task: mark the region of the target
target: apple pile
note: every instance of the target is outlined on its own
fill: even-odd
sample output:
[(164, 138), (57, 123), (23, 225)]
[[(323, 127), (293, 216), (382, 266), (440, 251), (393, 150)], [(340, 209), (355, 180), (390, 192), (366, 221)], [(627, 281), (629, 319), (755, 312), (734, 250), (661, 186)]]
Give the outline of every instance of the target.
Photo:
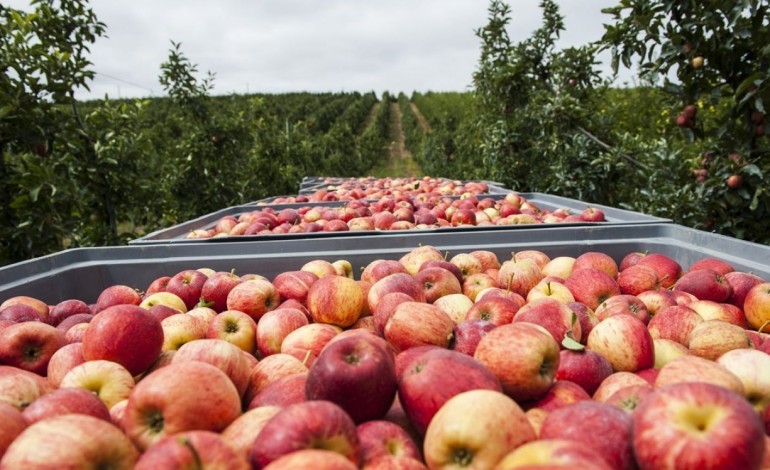
[(571, 258), (528, 249), (501, 260), (493, 251), (479, 250), (446, 255), (433, 246), (419, 246), (397, 259), (372, 259), (356, 277), (351, 262), (316, 259), (271, 277), (194, 268), (156, 279), (142, 292), (122, 284), (105, 288), (96, 299), (68, 299), (53, 305), (27, 295), (8, 298), (0, 306), (0, 468), (133, 468), (324, 469), (565, 468), (596, 469), (756, 469), (770, 466), (770, 334), (770, 282), (715, 258), (703, 258), (686, 268), (665, 254), (633, 252), (619, 260), (593, 250)]
[(594, 207), (588, 207), (578, 214), (571, 214), (568, 208), (543, 209), (519, 194), (511, 192), (501, 197), (478, 197), (471, 193), (458, 199), (434, 194), (425, 194), (419, 197), (387, 196), (375, 201), (359, 200), (350, 201), (339, 207), (306, 205), (297, 209), (287, 208), (276, 210), (268, 206), (235, 216), (231, 215), (223, 216), (212, 227), (191, 230), (184, 238), (191, 239), (215, 238), (248, 235), (263, 235), (327, 231), (420, 230), (464, 226), (491, 226), (554, 223), (589, 223), (606, 221), (604, 211)]

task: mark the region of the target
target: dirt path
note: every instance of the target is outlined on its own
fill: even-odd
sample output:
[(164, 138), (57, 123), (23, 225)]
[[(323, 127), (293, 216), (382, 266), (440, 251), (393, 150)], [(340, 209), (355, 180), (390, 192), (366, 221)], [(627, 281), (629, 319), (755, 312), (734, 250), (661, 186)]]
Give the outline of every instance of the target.
[(414, 102), (410, 102), (410, 106), (418, 121), (418, 123), (422, 131), (426, 132), (431, 132), (431, 127), (427, 120)]
[(390, 103), (390, 138), (391, 142), (388, 149), (388, 156), (386, 164), (382, 167), (377, 168), (373, 171), (373, 175), (378, 177), (389, 176), (395, 177), (414, 176), (421, 176), (422, 172), (414, 159), (412, 154), (405, 148), (405, 141), (403, 129), (401, 124), (402, 114), (397, 103)]

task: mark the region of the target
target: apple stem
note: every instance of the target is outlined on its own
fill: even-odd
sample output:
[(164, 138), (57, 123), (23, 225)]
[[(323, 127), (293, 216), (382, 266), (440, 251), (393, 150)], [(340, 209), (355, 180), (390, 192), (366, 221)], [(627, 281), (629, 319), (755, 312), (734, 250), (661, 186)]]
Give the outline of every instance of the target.
[(758, 330), (758, 333), (762, 333), (765, 328), (769, 325), (770, 325), (770, 320), (768, 320), (763, 325), (762, 324)]
[(310, 350), (307, 350), (304, 358), (302, 362), (303, 365), (307, 365), (306, 364), (309, 359), (311, 352)]
[(199, 454), (197, 450), (187, 438), (183, 436), (179, 438), (179, 442), (183, 445), (188, 448), (193, 455), (194, 461), (194, 469), (198, 470), (199, 469), (204, 469), (203, 464)]

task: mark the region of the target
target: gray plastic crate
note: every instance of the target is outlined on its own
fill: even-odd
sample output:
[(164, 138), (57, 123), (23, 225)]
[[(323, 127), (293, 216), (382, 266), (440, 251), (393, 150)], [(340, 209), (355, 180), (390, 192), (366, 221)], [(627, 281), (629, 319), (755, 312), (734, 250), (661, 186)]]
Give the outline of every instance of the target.
[(14, 295), (27, 295), (39, 298), (51, 304), (71, 297), (93, 302), (104, 287), (121, 283), (144, 290), (156, 277), (171, 276), (185, 269), (208, 268), (225, 271), (235, 269), (238, 274), (258, 273), (271, 279), (280, 272), (298, 269), (312, 259), (336, 260), (345, 259), (352, 262), (355, 274), (374, 259), (385, 258), (396, 259), (416, 246), (429, 244), (452, 254), (480, 249), (493, 251), (504, 260), (513, 252), (528, 249), (542, 250), (551, 257), (576, 256), (589, 251), (600, 251), (610, 255), (618, 262), (628, 253), (635, 251), (667, 254), (679, 262), (685, 269), (701, 258), (710, 256), (723, 259), (739, 270), (751, 272), (770, 280), (770, 247), (671, 224), (638, 225), (541, 228), (523, 231), (500, 231), (441, 233), (413, 233), (395, 237), (358, 237), (317, 239), (310, 243), (305, 240), (268, 241), (255, 243), (233, 243), (178, 245), (128, 246), (109, 248), (79, 248), (0, 268), (0, 301)]
[[(166, 243), (174, 244), (181, 243), (236, 241), (249, 241), (275, 239), (295, 239), (299, 238), (314, 239), (330, 237), (343, 237), (369, 235), (384, 236), (401, 236), (405, 231), (353, 231), (300, 233), (240, 236), (205, 239), (184, 239), (191, 230), (212, 228), (223, 216), (231, 215), (235, 217), (260, 208), (252, 205), (230, 207), (172, 227), (156, 231), (130, 242), (131, 245)], [(579, 213), (589, 206), (604, 211), (607, 221), (599, 224), (607, 225), (665, 223), (671, 220), (640, 213), (596, 204), (590, 204), (573, 199), (540, 193), (518, 193), (539, 208), (550, 211), (560, 208), (567, 208), (572, 213)], [(567, 226), (580, 226), (593, 225), (587, 222), (567, 223), (507, 225), (499, 226), (474, 226), (452, 227), (418, 230), (412, 230), (427, 233), (433, 233), (451, 231), (470, 231), (521, 230), (546, 227)], [(272, 205), (276, 211), (288, 207), (295, 208), (307, 206), (322, 205), (340, 208), (345, 202), (333, 202), (331, 203), (309, 203)], [(490, 197), (497, 199), (503, 196), (490, 194), (479, 198)]]

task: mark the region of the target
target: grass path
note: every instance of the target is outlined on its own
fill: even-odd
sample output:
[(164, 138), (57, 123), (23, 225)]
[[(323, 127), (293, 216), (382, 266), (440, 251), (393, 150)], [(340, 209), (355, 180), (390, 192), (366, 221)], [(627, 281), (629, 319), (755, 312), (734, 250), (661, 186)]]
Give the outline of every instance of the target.
[(402, 116), (400, 109), (397, 103), (390, 103), (390, 138), (391, 142), (388, 148), (388, 155), (387, 160), (384, 165), (378, 166), (372, 169), (372, 176), (379, 177), (395, 177), (422, 176), (422, 172), (414, 159), (412, 154), (405, 148), (404, 141), (405, 141), (403, 129), (401, 124)]

